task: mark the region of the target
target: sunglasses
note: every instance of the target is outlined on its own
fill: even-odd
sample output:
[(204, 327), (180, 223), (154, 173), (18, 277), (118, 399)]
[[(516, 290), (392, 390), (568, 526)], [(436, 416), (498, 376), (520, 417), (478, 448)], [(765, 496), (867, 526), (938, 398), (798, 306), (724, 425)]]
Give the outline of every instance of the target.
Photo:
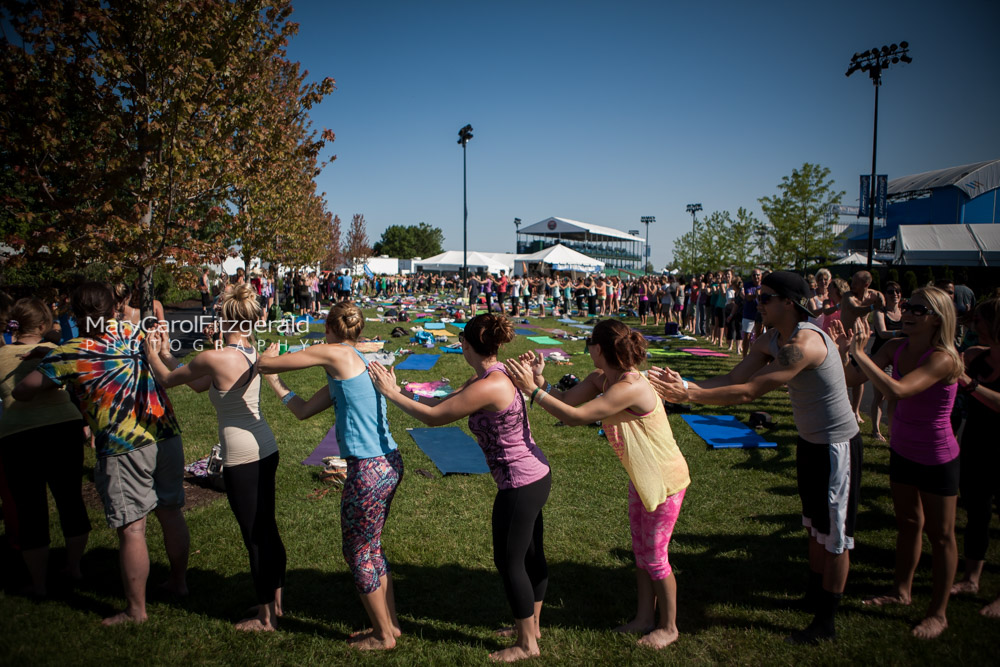
[(780, 296), (775, 293), (770, 293), (758, 292), (757, 299), (760, 304), (767, 304), (771, 299)]
[(894, 294), (898, 295), (902, 293), (900, 292), (902, 291), (893, 289), (894, 290), (888, 290), (887, 289), (886, 294)]
[(934, 310), (922, 304), (915, 304), (905, 303), (900, 306), (900, 312), (909, 312), (918, 317), (930, 314), (935, 314)]
[(465, 338), (464, 332), (462, 331), (461, 330), (458, 334), (458, 341), (460, 342), (464, 342)]
[(597, 345), (597, 344), (592, 337), (588, 336), (585, 339), (585, 345), (588, 347), (592, 346)]

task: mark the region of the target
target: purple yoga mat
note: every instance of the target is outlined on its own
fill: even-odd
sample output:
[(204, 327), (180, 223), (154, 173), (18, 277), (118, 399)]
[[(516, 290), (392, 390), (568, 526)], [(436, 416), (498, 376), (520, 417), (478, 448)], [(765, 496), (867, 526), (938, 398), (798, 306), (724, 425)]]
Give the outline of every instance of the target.
[(314, 450), (306, 459), (302, 461), (302, 465), (323, 465), (322, 459), (329, 456), (340, 456), (339, 446), (337, 440), (335, 426), (333, 426), (319, 444)]

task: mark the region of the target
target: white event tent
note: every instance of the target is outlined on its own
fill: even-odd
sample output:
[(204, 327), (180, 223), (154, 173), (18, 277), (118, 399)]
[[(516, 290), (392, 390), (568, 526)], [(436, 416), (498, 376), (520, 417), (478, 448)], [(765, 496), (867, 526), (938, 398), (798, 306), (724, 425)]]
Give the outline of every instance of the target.
[(597, 272), (603, 270), (605, 263), (560, 244), (556, 244), (532, 254), (518, 256), (515, 269), (516, 274), (520, 275), (527, 271), (532, 272), (532, 268), (544, 263), (550, 270), (559, 271)]
[[(452, 272), (461, 271), (463, 266), (463, 251), (451, 250), (432, 257), (420, 260), (414, 260), (413, 265), (416, 272), (428, 271), (433, 272)], [(504, 263), (484, 254), (474, 251), (468, 251), (466, 261), (471, 272), (484, 272), (497, 273), (501, 270), (510, 271), (511, 267)]]
[(992, 266), (1000, 266), (1000, 224), (939, 224), (937, 225), (899, 225), (897, 232), (894, 263), (909, 265)]

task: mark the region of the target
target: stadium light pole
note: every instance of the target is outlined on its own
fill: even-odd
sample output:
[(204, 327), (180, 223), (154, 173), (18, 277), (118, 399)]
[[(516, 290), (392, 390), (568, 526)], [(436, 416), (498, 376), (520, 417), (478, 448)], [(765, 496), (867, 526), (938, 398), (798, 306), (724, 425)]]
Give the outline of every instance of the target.
[[(704, 210), (699, 202), (694, 204), (688, 204), (686, 207), (686, 211), (692, 215), (692, 236), (691, 241), (692, 245), (691, 252), (691, 259), (693, 263), (695, 256), (695, 252), (696, 248), (695, 243), (696, 241), (695, 236), (697, 217), (697, 212)], [(691, 266), (693, 272), (695, 267)]]
[(643, 265), (644, 275), (648, 275), (649, 257), (649, 225), (655, 221), (655, 216), (640, 216), (640, 223), (646, 225), (645, 254)]
[(514, 222), (516, 230), (515, 245), (515, 255), (519, 252), (518, 246), (519, 234), (519, 228), (522, 222), (521, 218), (515, 217)]
[(466, 125), (458, 131), (459, 139), (457, 143), (461, 145), (463, 149), (463, 274), (462, 278), (464, 283), (468, 283), (467, 248), (467, 219), (468, 215), (467, 202), (466, 149), (467, 144), (473, 137), (471, 124)]
[(854, 54), (846, 74), (847, 78), (857, 71), (867, 72), (872, 80), (875, 90), (871, 181), (868, 195), (869, 213), (868, 247), (867, 258), (867, 270), (871, 272), (873, 261), (873, 245), (876, 187), (876, 161), (877, 139), (878, 109), (878, 97), (882, 71), (889, 68), (890, 64), (905, 63), (913, 62), (908, 50), (908, 42), (902, 41), (898, 44), (893, 44)]

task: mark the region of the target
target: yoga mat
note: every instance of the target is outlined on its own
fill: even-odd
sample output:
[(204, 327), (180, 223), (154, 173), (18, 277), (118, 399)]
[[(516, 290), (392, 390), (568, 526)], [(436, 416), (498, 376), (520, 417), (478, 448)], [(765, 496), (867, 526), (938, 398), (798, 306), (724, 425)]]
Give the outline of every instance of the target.
[(557, 320), (559, 322), (572, 324), (576, 324), (576, 321), (570, 318), (561, 318)]
[(466, 322), (453, 322), (448, 324), (452, 325), (451, 326), (463, 331), (467, 324)]
[(701, 415), (683, 414), (682, 417), (697, 435), (706, 441), (709, 446), (714, 449), (731, 448), (775, 448), (777, 443), (765, 441), (763, 437), (731, 415)]
[(357, 350), (364, 353), (367, 352), (374, 352), (381, 351), (384, 347), (386, 341), (365, 341), (361, 342), (358, 342), (355, 346)]
[(532, 336), (536, 334), (535, 331), (523, 328), (516, 328), (514, 332), (518, 335), (528, 336)]
[(435, 336), (454, 337), (458, 335), (454, 332), (443, 329), (435, 330)]
[(651, 358), (674, 357), (686, 357), (691, 355), (686, 352), (673, 350), (659, 349), (648, 349), (647, 353)]
[(561, 343), (559, 341), (548, 336), (529, 336), (528, 340), (538, 344), (549, 345), (558, 345)]
[(553, 354), (558, 354), (567, 357), (571, 356), (565, 352), (562, 348), (545, 348), (536, 350), (542, 357), (546, 359)]
[(310, 332), (301, 337), (307, 339), (318, 339), (325, 338), (325, 332)]
[(439, 427), (435, 428), (413, 428), (407, 429), (411, 436), (422, 451), (428, 456), (443, 475), (458, 473), (473, 474), (488, 473), (489, 469), (484, 455), (477, 442), (458, 427)]
[(449, 382), (445, 381), (436, 381), (424, 383), (412, 382), (404, 384), (405, 389), (421, 396), (440, 398), (447, 396), (454, 391)]
[(394, 367), (398, 370), (429, 370), (435, 365), (440, 355), (436, 354), (410, 354), (403, 361)]
[(713, 357), (728, 358), (729, 355), (724, 353), (702, 348), (682, 348), (682, 351), (700, 357)]
[(454, 345), (442, 346), (439, 348), (442, 352), (449, 353), (457, 353), (461, 354), (463, 350), (460, 344)]
[(340, 452), (334, 425), (309, 456), (300, 463), (303, 465), (323, 465), (322, 459), (329, 456), (340, 456)]
[(588, 331), (592, 331), (594, 327), (593, 325), (578, 324), (574, 324), (573, 327), (576, 328), (582, 329)]
[(440, 322), (427, 322), (424, 326), (425, 329), (430, 330), (438, 330), (445, 329), (445, 324)]

